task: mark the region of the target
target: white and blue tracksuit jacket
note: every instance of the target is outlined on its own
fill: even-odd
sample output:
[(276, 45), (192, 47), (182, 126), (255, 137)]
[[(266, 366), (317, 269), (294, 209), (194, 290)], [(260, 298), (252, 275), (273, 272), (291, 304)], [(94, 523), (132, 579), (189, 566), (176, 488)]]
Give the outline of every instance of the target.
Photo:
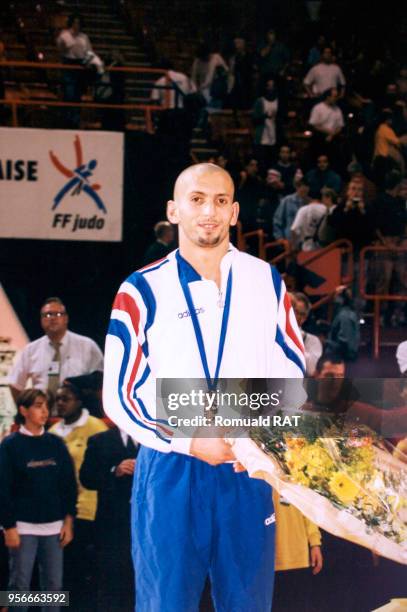
[(193, 326), (180, 281), (180, 272), (187, 280), (202, 332), (210, 373), (215, 371), (223, 309), (219, 304), (219, 292), (224, 296), (230, 267), (233, 275), (229, 320), (219, 378), (294, 378), (303, 376), (305, 365), (302, 341), (284, 284), (276, 270), (265, 262), (241, 252), (231, 246), (221, 262), (221, 292), (213, 281), (202, 278), (177, 251), (131, 275), (121, 286), (114, 302), (105, 348), (104, 409), (114, 422), (145, 447), (139, 454), (133, 493), (133, 554), (135, 562), (138, 612), (186, 612), (198, 610), (199, 599), (206, 576), (210, 575), (216, 609), (226, 612), (265, 612), (270, 610), (274, 567), (274, 529), (271, 491), (266, 483), (248, 478), (247, 474), (235, 474), (230, 464), (213, 467), (189, 455), (190, 439), (174, 437), (166, 422), (156, 418), (155, 378), (205, 378)]

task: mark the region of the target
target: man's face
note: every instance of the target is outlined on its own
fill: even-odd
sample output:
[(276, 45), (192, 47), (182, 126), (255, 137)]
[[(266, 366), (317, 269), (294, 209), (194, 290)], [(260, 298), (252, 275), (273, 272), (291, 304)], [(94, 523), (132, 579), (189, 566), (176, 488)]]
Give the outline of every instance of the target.
[(317, 389), (317, 400), (319, 404), (331, 405), (339, 396), (343, 385), (345, 374), (345, 366), (343, 362), (337, 364), (327, 361), (323, 365), (321, 371), (314, 376), (319, 381)]
[(290, 153), (290, 148), (286, 146), (284, 146), (280, 148), (279, 157), (281, 162), (284, 163), (289, 163), (290, 161), (291, 151)]
[(67, 329), (68, 325), (68, 316), (64, 307), (64, 306), (57, 302), (51, 302), (43, 307), (40, 314), (41, 318), (41, 325), (43, 330), (46, 335), (51, 337), (57, 335), (63, 336)]
[(233, 201), (234, 191), (233, 183), (230, 177), (222, 172), (207, 171), (199, 174), (190, 173), (183, 181), (176, 193), (174, 201), (168, 201), (167, 214), (170, 222), (179, 226), (179, 237), (180, 245), (186, 244), (210, 248), (229, 242), (229, 227), (236, 225), (239, 209), (238, 203)]
[(301, 328), (302, 326), (305, 322), (308, 316), (308, 313), (307, 308), (303, 301), (295, 299), (293, 296), (291, 300), (292, 304), (292, 307), (294, 311), (297, 321), (299, 327)]
[(332, 51), (330, 48), (325, 48), (323, 51), (321, 58), (324, 63), (328, 64), (332, 63), (333, 60)]
[(320, 156), (318, 159), (317, 164), (318, 168), (322, 171), (326, 171), (328, 169), (329, 165), (329, 161), (327, 157), (325, 156)]
[(333, 363), (327, 360), (323, 365), (321, 370), (315, 378), (321, 379), (338, 378), (344, 378), (345, 374), (345, 365), (343, 362), (339, 363)]

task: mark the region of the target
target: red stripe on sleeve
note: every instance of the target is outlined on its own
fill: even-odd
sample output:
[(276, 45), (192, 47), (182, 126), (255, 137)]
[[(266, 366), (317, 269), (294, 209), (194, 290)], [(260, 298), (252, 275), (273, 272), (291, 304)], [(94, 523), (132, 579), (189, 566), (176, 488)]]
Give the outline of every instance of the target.
[(284, 306), (286, 314), (286, 332), (289, 337), (304, 355), (304, 350), (303, 343), (300, 341), (292, 327), (289, 317), (291, 307), (291, 303), (290, 298), (287, 291), (284, 296)]
[(121, 292), (116, 295), (115, 301), (114, 299), (113, 309), (117, 309), (128, 313), (131, 319), (133, 328), (135, 331), (136, 335), (138, 335), (139, 329), (140, 315), (140, 311), (135, 301), (130, 295), (123, 292)]

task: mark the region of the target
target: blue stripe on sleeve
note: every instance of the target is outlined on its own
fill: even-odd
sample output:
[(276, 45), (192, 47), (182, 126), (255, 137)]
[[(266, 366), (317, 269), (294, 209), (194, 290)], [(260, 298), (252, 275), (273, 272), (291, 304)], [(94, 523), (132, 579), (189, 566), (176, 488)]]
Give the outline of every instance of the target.
[[(170, 443), (170, 440), (166, 438), (158, 431), (153, 427), (148, 426), (138, 419), (132, 411), (128, 408), (123, 395), (123, 385), (126, 372), (129, 364), (131, 340), (130, 334), (125, 324), (121, 321), (112, 318), (109, 325), (108, 334), (116, 337), (123, 343), (124, 352), (119, 375), (117, 392), (119, 396), (121, 405), (126, 413), (132, 421), (142, 428), (152, 432), (163, 441)], [(151, 419), (147, 414), (144, 405), (134, 393), (134, 398), (139, 405), (144, 416), (148, 419), (157, 422), (165, 423), (165, 421), (159, 421), (155, 419)]]
[(281, 302), (280, 301), (282, 284), (282, 280), (280, 275), (276, 267), (272, 265), (270, 265), (272, 278), (275, 292), (276, 294), (277, 299), (277, 303)]
[(284, 336), (279, 326), (277, 324), (276, 337), (275, 341), (282, 349), (287, 358), (300, 368), (301, 372), (305, 375), (305, 369), (303, 364), (301, 360), (295, 352), (295, 351), (290, 348), (284, 340)]

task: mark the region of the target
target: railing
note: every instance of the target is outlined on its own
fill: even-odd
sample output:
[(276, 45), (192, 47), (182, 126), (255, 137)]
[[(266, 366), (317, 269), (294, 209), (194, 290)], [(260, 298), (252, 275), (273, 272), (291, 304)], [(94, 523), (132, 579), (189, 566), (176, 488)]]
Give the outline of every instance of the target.
[(381, 302), (388, 301), (407, 301), (407, 295), (385, 294), (371, 294), (367, 293), (366, 288), (368, 277), (366, 273), (366, 262), (370, 261), (365, 256), (370, 253), (377, 254), (379, 253), (388, 254), (388, 259), (392, 259), (401, 255), (407, 253), (407, 247), (368, 246), (362, 249), (360, 253), (360, 273), (359, 284), (360, 294), (363, 299), (373, 301), (374, 308), (373, 313), (373, 355), (376, 360), (380, 355), (380, 318)]
[[(342, 267), (341, 265), (340, 277), (338, 285), (350, 285), (353, 280), (353, 244), (348, 240), (344, 239), (340, 239), (323, 248), (314, 251), (310, 251), (309, 257), (302, 259), (301, 264), (303, 266), (309, 265), (309, 264), (321, 259), (330, 252), (339, 249), (341, 252), (342, 257), (347, 255), (346, 268), (346, 274), (342, 274)], [(334, 291), (331, 291), (312, 304), (312, 309), (316, 309), (325, 304), (332, 301), (334, 295)]]
[(241, 221), (237, 221), (237, 245), (239, 250), (246, 252), (248, 248), (247, 240), (253, 237), (257, 237), (258, 241), (257, 250), (258, 248), (258, 257), (264, 260), (265, 258), (265, 232), (261, 229), (248, 232), (243, 232)]
[[(278, 239), (264, 244), (265, 258), (271, 263), (275, 265), (281, 261), (285, 259), (287, 264), (292, 251), (291, 246), (288, 240), (282, 239)], [(282, 249), (282, 252), (275, 256), (270, 259), (269, 260), (267, 256), (267, 252), (272, 249)]]
[[(116, 110), (140, 110), (144, 111), (147, 132), (153, 133), (152, 112), (166, 110), (170, 105), (170, 93), (171, 87), (168, 75), (167, 77), (168, 88), (163, 87), (164, 91), (164, 105), (130, 104), (126, 103), (120, 104), (114, 104), (95, 102), (67, 102), (62, 100), (58, 100), (21, 98), (0, 99), (0, 105), (11, 107), (12, 119), (12, 127), (19, 127), (18, 116), (18, 108), (23, 106), (34, 107), (53, 107)], [(82, 66), (58, 63), (52, 62), (10, 61), (1, 61), (0, 68), (29, 68), (39, 70), (77, 70), (81, 71), (90, 69)], [(105, 68), (107, 72), (119, 72), (127, 74), (147, 73), (159, 76), (167, 75), (167, 71), (160, 69), (131, 66), (114, 66)]]

